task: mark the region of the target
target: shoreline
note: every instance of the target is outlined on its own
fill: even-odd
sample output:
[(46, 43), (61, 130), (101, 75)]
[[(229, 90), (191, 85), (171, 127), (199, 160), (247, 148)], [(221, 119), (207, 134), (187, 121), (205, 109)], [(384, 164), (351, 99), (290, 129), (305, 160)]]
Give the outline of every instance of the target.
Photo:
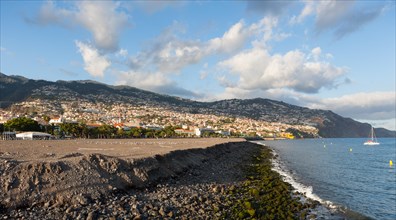
[(272, 169), (280, 175), (282, 176), (282, 180), (290, 184), (293, 188), (293, 193), (297, 196), (303, 201), (308, 200), (318, 202), (318, 206), (317, 206), (309, 211), (321, 219), (333, 219), (337, 220), (346, 219), (353, 220), (357, 219), (362, 220), (372, 220), (374, 219), (363, 214), (339, 205), (335, 204), (331, 201), (325, 200), (320, 197), (314, 193), (312, 187), (303, 184), (295, 179), (294, 172), (287, 168), (283, 161), (281, 159), (277, 151), (272, 147), (259, 142), (252, 142), (254, 143), (269, 147), (272, 151), (273, 156), (272, 163)]
[[(259, 208), (255, 202), (256, 191), (251, 191), (253, 180), (248, 175), (261, 175), (260, 173), (252, 174), (251, 167), (259, 167), (262, 161), (269, 160), (268, 155), (256, 160), (266, 147), (257, 144), (243, 141), (185, 150), (176, 150), (166, 154), (137, 159), (126, 160), (101, 154), (78, 155), (77, 166), (68, 165), (69, 169), (61, 163), (51, 161), (47, 165), (39, 162), (37, 167), (26, 166), (16, 172), (26, 170), (32, 170), (38, 174), (28, 181), (28, 185), (36, 185), (33, 191), (39, 194), (28, 203), (12, 206), (4, 202), (11, 201), (1, 199), (0, 218), (73, 219), (149, 219), (153, 218), (174, 219), (220, 219), (226, 217), (248, 217), (259, 216), (268, 212)], [(77, 179), (74, 181), (80, 184), (87, 180), (89, 184), (81, 186), (76, 185), (64, 186), (62, 193), (53, 193), (49, 196), (44, 195), (47, 185), (45, 177), (52, 172), (63, 178), (63, 183), (68, 183), (66, 173)], [(305, 218), (309, 217), (312, 203), (294, 210), (293, 216), (300, 216), (305, 209)], [(271, 188), (267, 186), (257, 193), (265, 196)], [(287, 200), (292, 191), (287, 191), (280, 198)], [(278, 182), (286, 190), (290, 190), (285, 182)], [(251, 199), (249, 207), (246, 203), (237, 202)], [(71, 171), (76, 170), (84, 175), (72, 176), (78, 174)], [(11, 169), (16, 169), (18, 164), (11, 165)], [(27, 199), (16, 196), (22, 200)]]

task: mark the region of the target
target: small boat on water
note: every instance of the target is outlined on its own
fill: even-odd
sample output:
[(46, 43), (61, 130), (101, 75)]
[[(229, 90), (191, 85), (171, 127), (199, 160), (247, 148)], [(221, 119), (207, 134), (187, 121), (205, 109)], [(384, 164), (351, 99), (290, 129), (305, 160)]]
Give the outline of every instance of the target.
[(371, 126), (370, 136), (369, 134), (369, 138), (365, 143), (364, 141), (364, 145), (379, 145), (380, 143), (378, 142), (374, 132), (374, 128), (372, 127)]

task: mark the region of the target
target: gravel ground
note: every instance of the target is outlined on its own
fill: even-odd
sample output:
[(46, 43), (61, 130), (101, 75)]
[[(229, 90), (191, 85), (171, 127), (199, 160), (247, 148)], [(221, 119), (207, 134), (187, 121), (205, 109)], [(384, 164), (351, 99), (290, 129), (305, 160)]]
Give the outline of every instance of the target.
[[(231, 198), (227, 192), (240, 186), (245, 178), (243, 170), (249, 163), (252, 155), (260, 150), (260, 146), (246, 142), (238, 142), (217, 146), (200, 151), (193, 151), (201, 160), (194, 160), (181, 172), (158, 178), (142, 187), (136, 187), (121, 190), (114, 187), (109, 189), (110, 193), (93, 198), (83, 190), (79, 193), (74, 195), (72, 200), (61, 203), (54, 203), (50, 201), (43, 203), (33, 203), (17, 209), (3, 209), (0, 219), (217, 219), (225, 217), (232, 204), (239, 198), (236, 194)], [(152, 168), (144, 175), (156, 175)], [(177, 164), (177, 156), (169, 159)], [(158, 157), (158, 162), (167, 158)], [(188, 161), (191, 156), (183, 159)]]

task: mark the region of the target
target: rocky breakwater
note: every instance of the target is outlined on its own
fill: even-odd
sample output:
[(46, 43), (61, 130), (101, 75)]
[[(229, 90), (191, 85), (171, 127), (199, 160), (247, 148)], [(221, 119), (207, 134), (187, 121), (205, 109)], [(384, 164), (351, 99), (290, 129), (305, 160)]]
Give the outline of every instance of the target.
[(246, 142), (236, 142), (216, 145), (212, 147), (186, 150), (178, 150), (162, 155), (138, 159), (126, 159), (98, 154), (90, 154), (72, 153), (55, 160), (40, 162), (24, 162), (8, 159), (3, 151), (0, 162), (0, 217), (4, 219), (10, 218), (41, 219), (95, 219), (168, 218), (172, 219), (195, 218), (211, 218), (224, 216), (223, 207), (230, 206), (227, 202), (227, 193), (238, 185), (244, 178), (243, 165), (247, 165), (252, 155), (260, 150), (260, 146)]

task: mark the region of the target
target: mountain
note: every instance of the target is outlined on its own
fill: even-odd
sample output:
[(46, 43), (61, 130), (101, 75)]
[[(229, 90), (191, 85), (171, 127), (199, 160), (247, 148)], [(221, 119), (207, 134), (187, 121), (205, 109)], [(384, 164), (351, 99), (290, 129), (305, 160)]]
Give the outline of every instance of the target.
[[(10, 76), (0, 73), (0, 107), (5, 108), (11, 105), (11, 104), (34, 98), (51, 99), (58, 99), (57, 94), (63, 94), (65, 99), (75, 100), (77, 98), (85, 98), (89, 100), (108, 102), (109, 100), (116, 101), (131, 101), (138, 104), (150, 102), (154, 104), (180, 104), (183, 99), (142, 90), (133, 87), (123, 86), (111, 86), (97, 82), (88, 80), (76, 81), (66, 81), (60, 80), (56, 82), (52, 82), (43, 80), (34, 80), (28, 79), (18, 76)], [(193, 102), (194, 101), (185, 100), (181, 103)]]
[[(350, 118), (346, 118), (329, 111), (305, 108), (273, 100), (260, 98), (243, 100), (239, 99), (234, 99), (211, 102), (199, 102), (172, 96), (159, 94), (127, 86), (112, 86), (97, 82), (88, 80), (82, 81), (61, 81), (53, 82), (42, 80), (33, 80), (18, 76), (10, 76), (0, 73), (0, 108), (6, 108), (18, 102), (35, 99), (63, 101), (87, 100), (94, 103), (100, 102), (109, 105), (116, 103), (132, 103), (139, 106), (148, 106), (165, 108), (180, 112), (189, 113), (196, 113), (220, 115), (234, 117), (241, 117), (272, 122), (277, 122), (295, 125), (310, 125), (319, 129), (319, 135), (323, 137), (367, 137), (371, 126), (366, 123), (360, 123)], [(378, 127), (375, 131), (378, 137), (396, 137), (396, 131), (391, 131)]]

